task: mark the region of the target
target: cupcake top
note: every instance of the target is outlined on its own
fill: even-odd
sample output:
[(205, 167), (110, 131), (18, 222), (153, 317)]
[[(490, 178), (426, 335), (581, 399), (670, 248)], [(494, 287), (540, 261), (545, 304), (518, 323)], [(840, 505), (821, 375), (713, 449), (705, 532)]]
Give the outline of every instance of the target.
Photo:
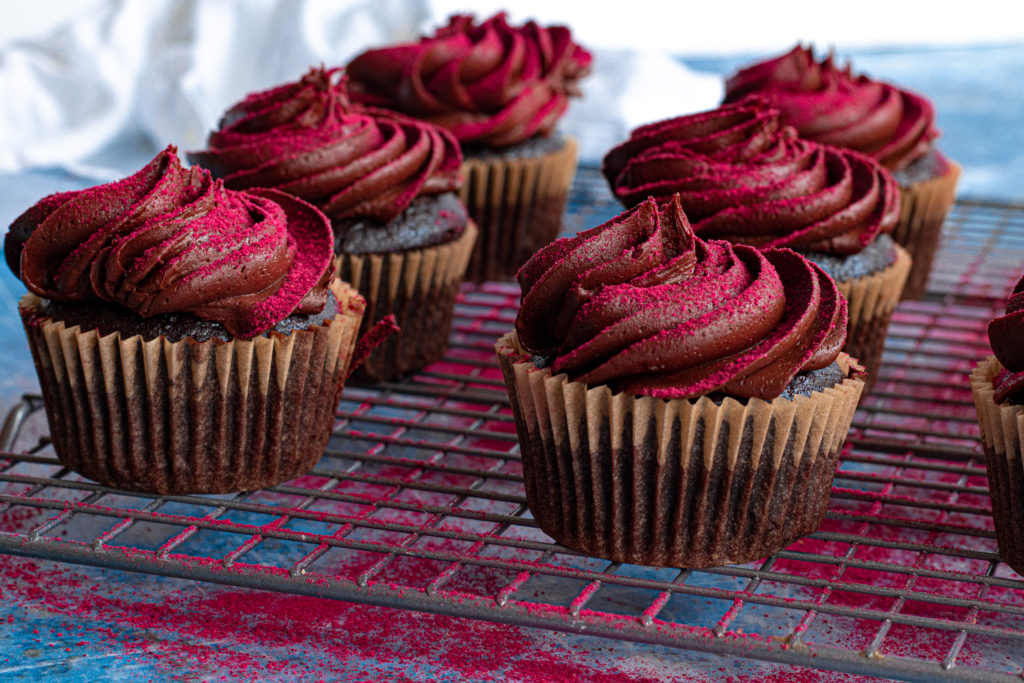
[(231, 189), (267, 187), (283, 191), (313, 203), (333, 220), (365, 218), (387, 223), (402, 213), (416, 197), (454, 191), (460, 187), (461, 152), (455, 138), (441, 128), (388, 111), (355, 107), (349, 102), (344, 79), (338, 70), (315, 68), (298, 81), (250, 95), (226, 111), (218, 129), (209, 135), (208, 150), (189, 153), (189, 160), (208, 169)]
[(746, 67), (727, 79), (725, 102), (736, 102), (752, 92), (764, 95), (780, 110), (783, 123), (794, 126), (802, 137), (819, 142), (857, 150), (874, 158), (891, 171), (900, 170), (927, 153), (933, 140), (938, 137), (933, 107), (927, 99), (915, 93), (866, 76), (853, 74), (848, 63), (844, 69), (837, 67), (832, 53), (817, 62), (812, 49), (797, 45), (789, 53)]
[(522, 27), (510, 26), (503, 11), (478, 24), (473, 15), (455, 15), (432, 36), (424, 37), (417, 42), (363, 52), (347, 66), (353, 99), (366, 104), (394, 109), (441, 126), (451, 131), (460, 142), (495, 147), (510, 146), (538, 135), (549, 135), (567, 108), (569, 97), (581, 95), (576, 82), (589, 72), (592, 55), (574, 42), (567, 26), (542, 27), (532, 20)]
[(757, 97), (707, 112), (660, 121), (634, 129), (629, 139), (606, 154), (602, 170), (616, 196), (629, 207), (649, 196), (664, 200), (678, 193), (695, 232), (701, 236), (764, 247), (786, 247), (839, 255), (855, 254), (895, 227), (900, 209), (898, 186), (890, 173), (871, 158), (863, 154), (799, 138), (794, 128), (782, 124), (779, 110)]
[(677, 195), (660, 205), (652, 197), (601, 226), (553, 242), (536, 253), (517, 274), (523, 294), (515, 329), (522, 347), (551, 363), (552, 370), (588, 384), (609, 384), (613, 390), (665, 398), (689, 398), (720, 391), (732, 396), (770, 399), (779, 396), (798, 372), (828, 367), (837, 357), (846, 339), (847, 305), (833, 281), (819, 267), (789, 249), (759, 249), (717, 240), (705, 241), (694, 235)]
[(324, 309), (332, 267), (332, 233), (327, 219), (311, 205), (276, 190), (231, 191), (200, 167), (182, 168), (174, 146), (169, 146), (140, 171), (122, 180), (82, 190), (46, 196), (16, 219), (6, 237), (4, 248), (8, 264), (34, 294), (58, 302), (113, 302), (144, 318), (169, 313), (187, 313), (222, 325), (232, 335), (246, 339), (259, 335), (293, 313), (314, 314)]
[(988, 334), (992, 350), (1004, 369), (993, 379), (994, 399), (998, 404), (1007, 401), (1017, 404), (1024, 403), (1024, 347), (1021, 343), (1024, 338), (1024, 276), (1016, 284), (1008, 300), (1005, 315), (997, 317), (991, 321), (988, 327)]

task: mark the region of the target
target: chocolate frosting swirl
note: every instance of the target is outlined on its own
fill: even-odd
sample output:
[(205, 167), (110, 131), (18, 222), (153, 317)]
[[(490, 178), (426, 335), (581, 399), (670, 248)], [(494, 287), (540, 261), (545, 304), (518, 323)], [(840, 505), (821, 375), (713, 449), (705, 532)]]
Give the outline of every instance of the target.
[(589, 72), (592, 55), (573, 41), (569, 29), (563, 26), (542, 27), (532, 20), (520, 28), (509, 25), (504, 11), (477, 25), (473, 15), (453, 15), (446, 26), (418, 42), (364, 52), (347, 65), (353, 99), (370, 105), (390, 108), (450, 129), (460, 142), (496, 147), (509, 146), (538, 135), (549, 135), (568, 106), (569, 97), (581, 95), (576, 82)]
[(613, 390), (666, 398), (688, 398), (719, 391), (738, 397), (777, 398), (798, 372), (826, 367), (836, 359), (846, 339), (847, 305), (833, 281), (820, 268), (789, 249), (759, 249), (722, 241), (704, 241), (693, 234), (677, 195), (660, 206), (652, 197), (603, 225), (547, 245), (529, 260), (517, 275), (523, 294), (515, 329), (522, 346), (536, 356), (553, 357), (552, 370), (588, 384), (609, 384)]
[(332, 219), (367, 218), (386, 223), (401, 214), (418, 195), (434, 195), (457, 190), (461, 185), (461, 151), (453, 136), (441, 128), (393, 112), (351, 106), (344, 81), (337, 70), (315, 68), (298, 81), (250, 95), (229, 109), (208, 141), (209, 150), (189, 153), (189, 160), (207, 168), (230, 188), (270, 187), (312, 202)]
[(199, 167), (184, 169), (171, 145), (138, 172), (123, 180), (79, 191), (56, 194), (42, 199), (14, 221), (4, 243), (6, 262), (32, 292), (44, 298), (64, 302), (106, 301), (116, 303), (144, 318), (172, 312), (189, 313), (220, 324), (232, 334), (245, 339), (263, 333), (292, 313), (313, 314), (323, 310), (332, 269), (332, 232), (326, 217), (307, 203), (275, 190), (230, 191)]
[(988, 326), (988, 334), (992, 350), (1004, 369), (993, 379), (994, 399), (998, 404), (1008, 400), (1016, 404), (1024, 403), (1024, 330), (1024, 276), (1016, 284), (1008, 300), (1005, 315), (993, 319)]
[(938, 134), (933, 107), (927, 99), (915, 93), (863, 75), (854, 75), (849, 64), (844, 68), (838, 68), (831, 53), (820, 61), (816, 61), (812, 49), (797, 45), (789, 53), (746, 67), (727, 79), (725, 102), (736, 102), (751, 93), (758, 93), (768, 98), (780, 110), (783, 123), (794, 126), (802, 137), (819, 142), (855, 150), (871, 156), (891, 171), (900, 170), (926, 153)]
[(785, 247), (842, 255), (860, 252), (879, 235), (891, 231), (899, 219), (899, 189), (891, 174), (869, 157), (852, 151), (815, 143), (797, 137), (795, 129), (781, 124), (778, 110), (755, 98), (714, 110), (666, 120), (634, 129), (629, 140), (608, 152), (602, 170), (619, 200), (630, 207), (649, 195), (663, 200), (677, 193), (697, 235), (764, 247)]

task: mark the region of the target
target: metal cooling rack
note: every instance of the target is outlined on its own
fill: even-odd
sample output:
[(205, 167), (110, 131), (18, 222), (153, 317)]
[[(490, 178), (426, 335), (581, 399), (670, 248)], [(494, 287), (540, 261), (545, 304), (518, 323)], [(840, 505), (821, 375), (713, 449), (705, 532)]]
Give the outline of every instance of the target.
[[(998, 560), (967, 372), (988, 350), (984, 329), (1024, 264), (1024, 206), (961, 201), (951, 215), (927, 298), (900, 305), (890, 329), (880, 382), (859, 410), (837, 475), (826, 520), (820, 531), (772, 557), (744, 565), (681, 571), (610, 563), (562, 549), (537, 529), (525, 505), (514, 425), (492, 349), (493, 340), (512, 326), (519, 290), (509, 283), (463, 289), (447, 358), (402, 383), (346, 388), (333, 439), (313, 473), (270, 490), (226, 496), (149, 496), (101, 487), (61, 467), (50, 448), (39, 397), (28, 396), (10, 413), (0, 438), (0, 552), (54, 560), (455, 615), (848, 672), (921, 680), (1019, 680), (1024, 672), (1024, 580)], [(618, 213), (595, 170), (583, 170), (576, 184), (567, 228), (571, 232), (597, 224)]]

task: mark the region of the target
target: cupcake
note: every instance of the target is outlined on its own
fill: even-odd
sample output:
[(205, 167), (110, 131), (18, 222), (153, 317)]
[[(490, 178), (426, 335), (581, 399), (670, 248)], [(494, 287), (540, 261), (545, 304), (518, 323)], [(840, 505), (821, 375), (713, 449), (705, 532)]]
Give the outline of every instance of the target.
[(523, 300), (514, 330), (497, 341), (496, 350), (511, 401), (520, 442), (528, 505), (540, 527), (563, 546), (619, 562), (678, 567), (703, 567), (746, 562), (771, 554), (818, 528), (825, 512), (835, 469), (864, 384), (862, 367), (840, 350), (845, 340), (847, 307), (835, 284), (821, 269), (792, 250), (754, 247), (695, 237), (676, 195), (660, 206), (652, 197), (607, 223), (544, 247), (518, 272)]
[(191, 161), (207, 168), (230, 189), (273, 188), (304, 199), (322, 210), (332, 222), (339, 277), (353, 284), (367, 301), (362, 334), (393, 313), (400, 329), (372, 351), (356, 375), (369, 380), (389, 380), (443, 358), (447, 346), (456, 298), (477, 234), (459, 197), (461, 156), (457, 142), (445, 129), (392, 112), (356, 107), (349, 102), (343, 77), (338, 71), (317, 68), (298, 81), (252, 95), (230, 108), (209, 138), (207, 150), (188, 154)]
[(766, 97), (780, 110), (783, 124), (794, 126), (803, 138), (855, 150), (872, 157), (893, 173), (900, 190), (903, 207), (892, 237), (912, 255), (913, 265), (903, 294), (903, 298), (918, 298), (924, 293), (944, 219), (952, 205), (961, 168), (936, 149), (935, 141), (938, 136), (932, 104), (921, 95), (866, 76), (853, 74), (849, 65), (842, 69), (838, 68), (831, 53), (817, 62), (812, 50), (798, 45), (786, 54), (742, 69), (727, 80), (725, 102), (735, 102), (754, 92)]
[(615, 195), (628, 207), (650, 196), (664, 200), (677, 193), (697, 235), (760, 247), (789, 247), (818, 264), (834, 279), (849, 303), (849, 330), (845, 351), (867, 367), (870, 387), (877, 377), (885, 335), (912, 262), (908, 254), (888, 236), (899, 217), (899, 195), (892, 175), (867, 155), (798, 138), (794, 128), (782, 125), (778, 111), (761, 100), (753, 99), (707, 112), (657, 122), (633, 130), (629, 140), (607, 153), (602, 169)]
[(992, 509), (999, 552), (1004, 561), (1020, 574), (1024, 574), (1024, 458), (1024, 347), (1024, 277), (1015, 286), (1007, 304), (1006, 314), (991, 321), (988, 328), (990, 344), (995, 355), (984, 360), (971, 373), (971, 387), (978, 418), (992, 504)]
[(573, 42), (569, 29), (563, 26), (543, 27), (532, 21), (520, 27), (510, 26), (503, 11), (479, 24), (472, 15), (456, 15), (433, 35), (418, 42), (362, 52), (347, 67), (353, 99), (369, 105), (388, 108), (446, 128), (459, 140), (464, 154), (462, 199), (482, 232), (472, 256), (468, 277), (476, 281), (511, 278), (529, 256), (558, 235), (577, 162), (577, 141), (555, 131), (556, 122), (566, 111), (570, 97), (581, 95), (576, 82), (590, 71), (591, 54)]
[(200, 168), (183, 169), (172, 146), (135, 174), (115, 183), (45, 197), (15, 220), (4, 242), (6, 261), (30, 291), (18, 304), (40, 381), (54, 449), (64, 466), (108, 486), (160, 494), (219, 493), (264, 488), (306, 473), (320, 458), (333, 428), (335, 411), (351, 359), (365, 302), (351, 287), (333, 278), (330, 224), (314, 206), (275, 190), (231, 191)]

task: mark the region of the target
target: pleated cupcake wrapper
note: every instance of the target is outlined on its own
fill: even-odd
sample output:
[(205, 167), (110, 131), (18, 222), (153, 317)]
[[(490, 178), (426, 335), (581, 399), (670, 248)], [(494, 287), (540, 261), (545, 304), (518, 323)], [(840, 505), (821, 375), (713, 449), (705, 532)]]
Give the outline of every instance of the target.
[(564, 147), (554, 152), (534, 158), (510, 159), (466, 159), (461, 168), (465, 180), (459, 195), (467, 207), (470, 216), (478, 225), (481, 233), (472, 257), (466, 279), (475, 281), (510, 279), (532, 254), (556, 238), (561, 231), (563, 215), (577, 165), (578, 143), (574, 138), (566, 135)]
[(54, 447), (62, 463), (86, 477), (114, 487), (156, 493), (220, 493), (261, 488), (298, 476), (313, 467), (321, 456), (333, 426), (334, 414), (356, 339), (363, 304), (354, 290), (343, 284), (334, 287), (340, 310), (334, 318), (312, 328), (245, 340), (171, 341), (162, 336), (146, 341), (141, 335), (99, 334), (97, 330), (84, 331), (38, 313), (39, 297), (26, 294), (19, 305), (41, 384)]
[(616, 561), (662, 566), (703, 567), (745, 562), (772, 554), (817, 528), (825, 512), (838, 459), (863, 388), (863, 368), (843, 353), (838, 360), (849, 377), (833, 387), (806, 396), (768, 401), (724, 399), (719, 406), (709, 398), (668, 400), (612, 393), (606, 385), (591, 387), (536, 367), (512, 332), (497, 341), (496, 350), (512, 405), (521, 447), (528, 505), (541, 528), (565, 547)]
[(941, 176), (907, 186), (900, 186), (901, 206), (900, 219), (892, 234), (893, 239), (908, 250), (913, 259), (913, 265), (903, 295), (903, 299), (917, 299), (924, 294), (939, 242), (942, 225), (955, 199), (955, 189), (962, 170), (957, 163), (946, 160), (950, 168)]
[(979, 424), (990, 490), (994, 523), (1000, 555), (1007, 564), (1019, 573), (1024, 573), (1024, 406), (999, 404), (995, 402), (992, 381), (1003, 368), (995, 357), (988, 357), (972, 370), (970, 377), (971, 387)]
[(848, 301), (849, 318), (847, 342), (843, 350), (849, 355), (855, 357), (866, 369), (868, 374), (866, 391), (870, 391), (877, 380), (887, 329), (894, 310), (900, 300), (913, 260), (905, 249), (896, 245), (896, 260), (888, 267), (874, 274), (837, 283), (838, 287)]
[(436, 246), (384, 254), (342, 254), (337, 257), (339, 277), (355, 286), (367, 302), (360, 335), (389, 314), (394, 314), (400, 331), (389, 336), (371, 352), (363, 364), (353, 375), (357, 379), (376, 381), (390, 379), (421, 368), (442, 358), (447, 348), (456, 297), (467, 267), (478, 232), (472, 220), (457, 240)]

